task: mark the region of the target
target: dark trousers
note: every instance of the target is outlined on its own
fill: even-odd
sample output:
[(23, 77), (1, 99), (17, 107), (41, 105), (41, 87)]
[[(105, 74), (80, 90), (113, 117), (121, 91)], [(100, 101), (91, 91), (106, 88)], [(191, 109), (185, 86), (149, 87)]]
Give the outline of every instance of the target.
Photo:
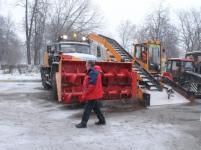
[(94, 111), (97, 116), (97, 118), (101, 121), (105, 121), (105, 119), (100, 109), (100, 102), (99, 102), (95, 100), (89, 100), (91, 101), (87, 101), (84, 108), (84, 112), (82, 118), (82, 123), (87, 124), (88, 121), (92, 110)]

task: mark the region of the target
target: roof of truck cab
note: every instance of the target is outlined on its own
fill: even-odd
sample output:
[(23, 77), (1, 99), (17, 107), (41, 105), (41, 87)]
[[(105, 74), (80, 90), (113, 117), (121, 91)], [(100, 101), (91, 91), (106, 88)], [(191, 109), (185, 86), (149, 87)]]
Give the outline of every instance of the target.
[(193, 62), (193, 60), (188, 58), (171, 58), (167, 60), (170, 61), (182, 61), (189, 62)]
[(89, 46), (89, 43), (87, 42), (83, 42), (69, 41), (61, 41), (56, 44), (70, 44), (81, 45), (85, 45)]
[(187, 52), (186, 55), (187, 55), (200, 54), (201, 54), (201, 51), (195, 51), (191, 52)]

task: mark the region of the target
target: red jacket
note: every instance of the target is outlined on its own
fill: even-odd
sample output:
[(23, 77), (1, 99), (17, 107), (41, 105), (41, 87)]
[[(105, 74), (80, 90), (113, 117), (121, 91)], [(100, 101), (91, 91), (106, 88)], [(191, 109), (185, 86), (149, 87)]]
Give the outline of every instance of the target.
[(89, 69), (86, 76), (85, 77), (83, 85), (84, 93), (84, 98), (82, 99), (87, 100), (97, 100), (103, 97), (103, 93), (102, 80), (102, 70), (100, 66), (96, 66), (93, 68)]

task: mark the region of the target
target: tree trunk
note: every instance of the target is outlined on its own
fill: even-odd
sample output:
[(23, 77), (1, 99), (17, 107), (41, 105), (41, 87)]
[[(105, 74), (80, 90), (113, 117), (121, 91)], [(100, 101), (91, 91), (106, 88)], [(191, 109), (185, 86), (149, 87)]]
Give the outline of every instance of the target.
[(38, 65), (38, 52), (35, 48), (34, 52), (35, 50), (34, 57), (34, 65)]
[(29, 36), (29, 32), (28, 21), (28, 0), (26, 0), (25, 8), (26, 6), (25, 11), (25, 26), (26, 30), (25, 28), (26, 32), (26, 42), (27, 56), (27, 62), (30, 66), (31, 62), (31, 53), (30, 40), (31, 40)]
[(30, 44), (30, 40), (28, 38), (27, 43), (27, 62), (30, 66), (31, 62), (31, 51)]
[(35, 44), (34, 51), (34, 65), (39, 65), (39, 56), (40, 58), (39, 53), (39, 47), (37, 42), (35, 42), (36, 46)]
[(35, 25), (34, 23), (35, 27), (34, 30), (35, 28), (35, 33), (34, 36), (35, 34), (34, 41), (34, 65), (37, 65), (37, 46), (38, 48), (37, 43), (38, 45), (37, 38), (37, 26), (36, 15), (35, 18), (35, 22), (34, 20)]

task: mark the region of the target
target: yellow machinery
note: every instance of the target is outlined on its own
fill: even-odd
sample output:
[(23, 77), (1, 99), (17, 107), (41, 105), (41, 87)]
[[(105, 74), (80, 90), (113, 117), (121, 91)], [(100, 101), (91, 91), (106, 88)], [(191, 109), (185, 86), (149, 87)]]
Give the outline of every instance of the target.
[(146, 41), (143, 43), (139, 44), (135, 44), (134, 49), (134, 60), (138, 63), (148, 72), (155, 75), (156, 74), (161, 74), (165, 61), (165, 54), (164, 50), (162, 50), (161, 46), (160, 41), (149, 40), (151, 41)]
[(160, 82), (158, 81), (158, 77), (160, 77), (163, 70), (162, 68), (164, 68), (161, 66), (165, 66), (165, 62), (163, 62), (165, 57), (165, 52), (161, 47), (160, 41), (148, 40), (150, 41), (145, 41), (144, 43), (136, 44), (134, 46), (134, 54), (133, 58), (134, 64), (134, 69), (138, 74), (139, 86), (140, 84), (141, 88), (146, 88), (150, 90), (157, 90), (161, 91), (162, 90), (162, 86)]

